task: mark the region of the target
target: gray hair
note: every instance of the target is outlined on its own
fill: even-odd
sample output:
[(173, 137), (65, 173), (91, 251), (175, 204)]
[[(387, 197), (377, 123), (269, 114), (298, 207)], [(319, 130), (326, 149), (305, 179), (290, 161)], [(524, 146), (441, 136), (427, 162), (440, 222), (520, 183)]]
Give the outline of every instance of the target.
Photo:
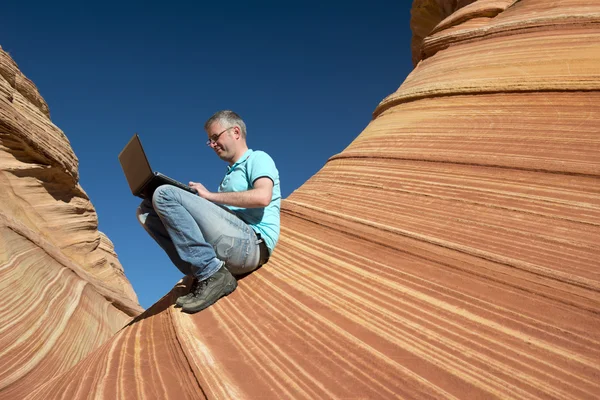
[(240, 128), (241, 134), (244, 139), (246, 138), (246, 126), (244, 122), (240, 116), (236, 113), (230, 110), (221, 110), (212, 115), (206, 122), (204, 125), (204, 129), (207, 131), (213, 123), (217, 122), (224, 126), (224, 128), (231, 127), (236, 125)]

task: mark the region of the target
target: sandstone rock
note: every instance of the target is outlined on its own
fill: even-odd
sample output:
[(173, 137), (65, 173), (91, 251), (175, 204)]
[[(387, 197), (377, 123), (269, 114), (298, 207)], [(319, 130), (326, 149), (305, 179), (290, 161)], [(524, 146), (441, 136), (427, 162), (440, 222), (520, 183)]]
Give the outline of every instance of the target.
[(340, 154), (332, 157), (322, 169), (283, 203), (282, 238), (269, 264), (240, 281), (237, 291), (201, 313), (186, 316), (172, 305), (188, 282), (184, 282), (71, 370), (31, 392), (28, 398), (190, 398), (465, 398), (598, 398), (600, 394), (600, 246), (600, 90), (600, 4), (582, 0), (544, 1), (540, 0), (498, 1), (414, 0), (412, 21), (417, 67), (402, 86), (379, 105), (369, 126)]
[(21, 398), (35, 388), (73, 366), (89, 352), (108, 339), (132, 317), (142, 311), (132, 287), (125, 277), (110, 240), (97, 230), (98, 222), (94, 208), (78, 182), (77, 160), (65, 135), (50, 121), (48, 107), (32, 82), (24, 77), (11, 57), (0, 48), (0, 284), (3, 300), (0, 317), (0, 398)]
[(0, 194), (0, 212), (17, 217), (19, 221), (41, 234), (69, 257), (97, 276), (102, 276), (105, 281), (113, 280), (115, 285), (122, 288), (124, 296), (137, 303), (137, 298), (130, 284), (123, 275), (110, 241), (97, 230), (98, 224), (96, 213), (86, 194), (78, 182), (78, 161), (65, 135), (49, 119), (48, 107), (33, 84), (19, 72), (14, 62), (7, 53), (0, 49), (0, 110), (0, 178), (4, 190)]

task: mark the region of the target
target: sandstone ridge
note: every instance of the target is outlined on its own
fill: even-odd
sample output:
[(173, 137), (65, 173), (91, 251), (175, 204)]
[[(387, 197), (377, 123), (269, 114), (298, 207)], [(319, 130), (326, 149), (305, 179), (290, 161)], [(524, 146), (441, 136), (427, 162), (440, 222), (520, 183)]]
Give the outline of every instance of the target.
[(0, 283), (3, 295), (3, 305), (0, 312), (0, 397), (14, 399), (23, 397), (37, 387), (69, 369), (116, 332), (134, 316), (143, 311), (131, 286), (125, 277), (111, 241), (99, 231), (95, 210), (78, 182), (78, 161), (65, 135), (50, 120), (48, 106), (33, 83), (22, 74), (13, 59), (0, 47), (0, 188)]

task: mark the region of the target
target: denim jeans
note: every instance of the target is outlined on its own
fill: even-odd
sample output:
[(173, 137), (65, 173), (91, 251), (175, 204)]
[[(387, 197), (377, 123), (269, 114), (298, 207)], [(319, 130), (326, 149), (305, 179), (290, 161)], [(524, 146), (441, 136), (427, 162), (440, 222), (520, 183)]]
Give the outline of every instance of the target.
[(146, 198), (137, 209), (137, 218), (144, 228), (164, 250), (174, 264), (183, 274), (193, 276), (203, 281), (211, 276), (220, 268), (223, 261), (230, 272), (235, 275), (247, 273), (258, 267), (260, 255), (259, 242), (252, 228), (233, 213), (227, 209), (186, 191), (170, 185), (163, 185), (155, 190), (151, 201)]

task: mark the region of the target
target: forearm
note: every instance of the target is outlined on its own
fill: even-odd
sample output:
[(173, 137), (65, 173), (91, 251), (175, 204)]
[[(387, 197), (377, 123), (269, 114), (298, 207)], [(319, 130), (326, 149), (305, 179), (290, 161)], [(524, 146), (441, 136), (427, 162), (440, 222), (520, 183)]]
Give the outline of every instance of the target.
[(247, 191), (237, 192), (210, 192), (206, 195), (206, 199), (215, 203), (244, 208), (261, 208), (269, 204), (262, 190), (256, 189), (251, 189)]

